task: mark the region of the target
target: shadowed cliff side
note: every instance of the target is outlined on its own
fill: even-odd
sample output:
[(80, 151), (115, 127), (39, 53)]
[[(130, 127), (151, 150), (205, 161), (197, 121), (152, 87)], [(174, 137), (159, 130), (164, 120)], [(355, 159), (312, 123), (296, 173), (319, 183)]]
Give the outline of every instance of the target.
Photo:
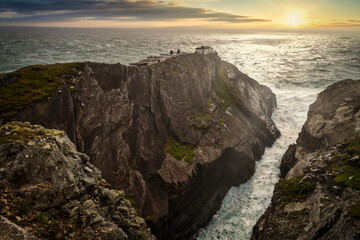
[[(65, 130), (76, 144), (77, 148), (90, 156), (94, 165), (102, 171), (104, 177), (113, 187), (125, 190), (128, 197), (141, 215), (145, 218), (159, 239), (179, 239), (188, 238), (200, 228), (205, 226), (219, 207), (222, 199), (230, 187), (244, 182), (252, 176), (256, 160), (260, 159), (266, 146), (270, 146), (280, 134), (271, 120), (271, 115), (276, 105), (275, 95), (267, 88), (240, 72), (232, 65), (223, 61), (215, 53), (210, 55), (185, 54), (151, 66), (129, 67), (118, 64), (113, 65), (96, 63), (75, 64), (70, 66), (65, 74), (60, 71), (50, 79), (57, 84), (51, 94), (44, 93), (43, 98), (10, 107), (1, 113), (4, 120), (18, 120), (41, 124), (47, 127)], [(2, 77), (6, 89), (23, 79), (21, 72), (45, 72), (50, 75), (49, 68), (56, 65), (30, 67)]]
[(282, 180), (276, 185), (270, 206), (254, 227), (252, 239), (356, 239), (360, 239), (360, 94), (360, 81), (344, 80), (332, 85), (318, 95), (317, 99), (310, 107), (307, 120), (302, 129), (296, 145), (291, 145), (283, 157), (280, 168)]

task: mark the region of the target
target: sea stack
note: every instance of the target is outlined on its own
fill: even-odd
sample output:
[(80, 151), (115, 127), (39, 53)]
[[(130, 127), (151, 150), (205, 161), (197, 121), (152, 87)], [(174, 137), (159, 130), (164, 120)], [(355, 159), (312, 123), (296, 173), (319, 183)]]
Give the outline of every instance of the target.
[[(120, 64), (82, 63), (61, 64), (27, 67), (1, 77), (1, 89), (5, 92), (12, 87), (14, 96), (10, 92), (6, 102), (0, 103), (1, 117), (3, 123), (16, 120), (65, 131), (79, 152), (83, 152), (89, 156), (93, 165), (101, 170), (103, 176), (113, 189), (124, 190), (126, 197), (145, 220), (158, 239), (188, 239), (200, 228), (206, 226), (215, 212), (219, 209), (222, 199), (230, 188), (245, 182), (254, 174), (255, 161), (260, 159), (266, 147), (271, 146), (280, 134), (270, 117), (276, 106), (275, 96), (268, 87), (261, 85), (238, 70), (235, 66), (220, 59), (215, 51), (204, 54), (182, 54), (162, 62), (146, 66), (125, 66)], [(21, 85), (29, 88), (25, 92)]]

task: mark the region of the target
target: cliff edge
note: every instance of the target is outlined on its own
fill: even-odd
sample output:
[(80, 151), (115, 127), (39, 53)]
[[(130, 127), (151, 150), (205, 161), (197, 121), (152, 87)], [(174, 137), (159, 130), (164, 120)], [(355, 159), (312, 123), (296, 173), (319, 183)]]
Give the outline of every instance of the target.
[(252, 239), (346, 239), (360, 239), (360, 94), (360, 81), (344, 80), (332, 85), (318, 95), (317, 99), (310, 107), (307, 120), (302, 129), (296, 145), (291, 145), (283, 157), (280, 168), (281, 172), (281, 178), (275, 188), (270, 206), (258, 221), (253, 230)]
[[(271, 119), (271, 115), (276, 105), (275, 95), (265, 86), (261, 85), (241, 72), (234, 66), (221, 60), (216, 53), (206, 55), (196, 54), (184, 54), (160, 63), (149, 66), (130, 67), (119, 64), (77, 63), (27, 67), (1, 77), (1, 94), (0, 109), (1, 117), (5, 122), (10, 120), (27, 121), (48, 127), (64, 130), (80, 151), (89, 155), (93, 164), (101, 170), (104, 177), (114, 188), (125, 190), (127, 198), (131, 200), (139, 213), (146, 219), (154, 234), (160, 239), (185, 239), (190, 237), (201, 227), (205, 227), (219, 207), (223, 198), (230, 187), (247, 181), (253, 174), (256, 160), (260, 159), (266, 147), (271, 145), (280, 134)], [(23, 85), (28, 89), (25, 93)]]

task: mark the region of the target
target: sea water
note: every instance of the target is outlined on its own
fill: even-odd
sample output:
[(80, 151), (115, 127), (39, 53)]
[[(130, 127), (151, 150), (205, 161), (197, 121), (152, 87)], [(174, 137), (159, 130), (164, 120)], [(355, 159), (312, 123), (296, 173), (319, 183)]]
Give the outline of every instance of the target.
[(316, 31), (294, 30), (281, 31), (241, 30), (190, 30), (172, 29), (152, 30), (140, 29), (134, 30), (112, 29), (68, 29), (46, 28), (0, 28), (0, 72), (9, 72), (28, 65), (83, 61), (130, 64), (144, 58), (149, 55), (155, 55), (179, 49), (186, 52), (193, 52), (195, 47), (206, 45), (213, 46), (221, 58), (237, 66), (240, 70), (261, 83), (270, 87), (277, 97), (277, 108), (273, 115), (273, 120), (282, 134), (272, 147), (268, 148), (260, 161), (256, 162), (256, 172), (248, 182), (230, 190), (224, 199), (221, 208), (206, 228), (199, 231), (198, 240), (225, 239), (250, 239), (253, 226), (270, 203), (274, 184), (278, 181), (280, 160), (290, 143), (294, 143), (306, 118), (309, 105), (314, 102), (318, 93), (334, 82), (348, 78), (360, 80), (360, 30), (326, 30)]

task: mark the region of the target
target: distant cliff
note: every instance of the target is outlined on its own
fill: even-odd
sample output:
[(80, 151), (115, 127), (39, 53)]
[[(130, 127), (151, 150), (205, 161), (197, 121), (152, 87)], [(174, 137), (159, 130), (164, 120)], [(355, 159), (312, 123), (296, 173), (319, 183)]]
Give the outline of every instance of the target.
[(216, 53), (207, 55), (195, 54), (185, 54), (151, 66), (129, 67), (120, 64), (78, 63), (28, 67), (9, 74), (1, 76), (0, 108), (1, 116), (4, 122), (12, 120), (27, 121), (53, 128), (64, 130), (80, 151), (89, 155), (93, 164), (101, 170), (104, 177), (114, 188), (124, 189), (128, 198), (151, 227), (154, 234), (160, 239), (179, 239), (188, 238), (200, 228), (206, 226), (213, 215), (218, 209), (224, 196), (231, 186), (245, 182), (253, 175), (255, 163), (263, 154), (265, 147), (272, 145), (279, 133), (271, 119), (271, 115), (276, 105), (275, 95), (266, 87), (261, 85), (241, 72), (234, 66), (221, 60)]
[(282, 178), (275, 187), (271, 204), (264, 215), (260, 219), (254, 228), (252, 239), (307, 239), (360, 239), (360, 93), (360, 81), (344, 80), (330, 86), (318, 95), (317, 101), (310, 106), (307, 120), (300, 134), (296, 145), (291, 145), (284, 156), (280, 167)]

